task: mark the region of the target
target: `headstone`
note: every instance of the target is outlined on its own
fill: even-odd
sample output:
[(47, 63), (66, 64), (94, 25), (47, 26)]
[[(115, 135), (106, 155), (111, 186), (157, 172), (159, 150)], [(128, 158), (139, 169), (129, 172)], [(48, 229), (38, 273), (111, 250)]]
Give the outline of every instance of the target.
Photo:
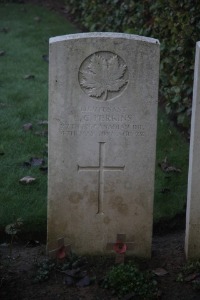
[(119, 232), (126, 234), (127, 241), (134, 242), (134, 249), (128, 253), (143, 257), (149, 257), (151, 253), (155, 161), (159, 64), (159, 42), (155, 39), (120, 33), (85, 33), (50, 38), (49, 93), (49, 162), (48, 197), (48, 251), (56, 248), (56, 242), (59, 236), (64, 236), (67, 243), (71, 244), (74, 252), (78, 254), (90, 254), (107, 253), (106, 247), (108, 242), (114, 241)]
[(191, 134), (190, 141), (189, 169), (188, 182), (187, 208), (186, 219), (186, 231), (185, 246), (186, 258), (200, 258), (200, 122), (199, 118), (200, 112), (200, 42), (198, 42), (196, 46), (195, 70), (194, 73), (193, 99), (192, 108)]

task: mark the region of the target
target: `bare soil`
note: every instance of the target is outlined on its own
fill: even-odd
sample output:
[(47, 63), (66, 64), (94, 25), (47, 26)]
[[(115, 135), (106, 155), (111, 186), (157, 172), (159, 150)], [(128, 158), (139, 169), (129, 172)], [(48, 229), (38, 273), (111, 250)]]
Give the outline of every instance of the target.
[[(44, 244), (33, 247), (18, 243), (13, 246), (12, 259), (8, 258), (9, 252), (9, 248), (4, 244), (0, 244), (0, 299), (5, 300), (19, 300), (38, 299), (49, 300), (53, 299), (70, 300), (115, 300), (119, 298), (112, 295), (111, 291), (103, 289), (100, 285), (100, 281), (104, 277), (106, 273), (114, 263), (115, 258), (114, 254), (105, 258), (97, 257), (90, 260), (86, 267), (87, 272), (96, 278), (94, 283), (86, 287), (78, 287), (74, 285), (72, 287), (68, 287), (65, 282), (65, 274), (54, 270), (47, 281), (35, 283), (36, 273), (35, 263), (46, 260), (45, 249)], [(142, 269), (154, 270), (158, 268), (163, 268), (169, 273), (163, 276), (157, 276), (158, 285), (161, 295), (157, 299), (166, 300), (200, 300), (200, 292), (195, 291), (192, 287), (191, 282), (176, 282), (177, 276), (185, 263), (184, 250), (184, 231), (178, 231), (178, 232), (167, 234), (163, 236), (154, 236), (153, 240), (152, 255), (151, 260), (139, 262)], [(137, 298), (123, 298), (129, 300)], [(125, 262), (129, 259), (126, 256)]]

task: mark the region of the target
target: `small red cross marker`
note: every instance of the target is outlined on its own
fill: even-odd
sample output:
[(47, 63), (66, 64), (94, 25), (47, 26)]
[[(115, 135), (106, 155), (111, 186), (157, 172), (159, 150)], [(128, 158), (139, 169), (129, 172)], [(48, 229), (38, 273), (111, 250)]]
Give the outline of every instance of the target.
[(55, 249), (51, 251), (49, 251), (49, 256), (53, 258), (63, 259), (64, 258), (69, 256), (71, 252), (71, 245), (69, 244), (70, 245), (65, 245), (64, 240), (64, 238), (61, 238), (57, 240), (57, 245), (59, 246)]
[(116, 256), (115, 263), (118, 264), (124, 264), (124, 260), (126, 251), (135, 249), (134, 248), (134, 243), (132, 242), (126, 242), (126, 235), (124, 234), (117, 234), (116, 242), (114, 243), (108, 243), (106, 249), (109, 250), (114, 250), (116, 252)]

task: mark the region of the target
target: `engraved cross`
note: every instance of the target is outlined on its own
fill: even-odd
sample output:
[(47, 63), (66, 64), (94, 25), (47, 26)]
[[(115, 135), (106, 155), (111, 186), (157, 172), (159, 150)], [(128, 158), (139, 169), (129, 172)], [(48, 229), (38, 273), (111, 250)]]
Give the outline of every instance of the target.
[(124, 171), (125, 167), (126, 166), (105, 166), (104, 162), (105, 156), (105, 142), (99, 142), (99, 161), (98, 166), (79, 166), (78, 164), (78, 171), (97, 171), (98, 173), (98, 210), (97, 214), (103, 213), (103, 201), (104, 183), (104, 171)]

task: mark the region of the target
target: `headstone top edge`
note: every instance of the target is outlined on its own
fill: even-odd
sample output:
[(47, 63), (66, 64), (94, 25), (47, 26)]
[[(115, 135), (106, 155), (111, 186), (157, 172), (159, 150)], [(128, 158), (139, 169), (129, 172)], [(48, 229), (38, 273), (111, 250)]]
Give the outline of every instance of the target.
[(197, 47), (200, 48), (200, 42), (199, 40), (196, 44)]
[(69, 40), (73, 40), (89, 38), (119, 38), (123, 39), (141, 41), (154, 44), (160, 45), (160, 44), (159, 40), (153, 38), (147, 37), (131, 34), (124, 33), (108, 32), (93, 32), (89, 33), (80, 33), (64, 35), (60, 36), (52, 37), (49, 39), (49, 43), (51, 44), (55, 43)]

